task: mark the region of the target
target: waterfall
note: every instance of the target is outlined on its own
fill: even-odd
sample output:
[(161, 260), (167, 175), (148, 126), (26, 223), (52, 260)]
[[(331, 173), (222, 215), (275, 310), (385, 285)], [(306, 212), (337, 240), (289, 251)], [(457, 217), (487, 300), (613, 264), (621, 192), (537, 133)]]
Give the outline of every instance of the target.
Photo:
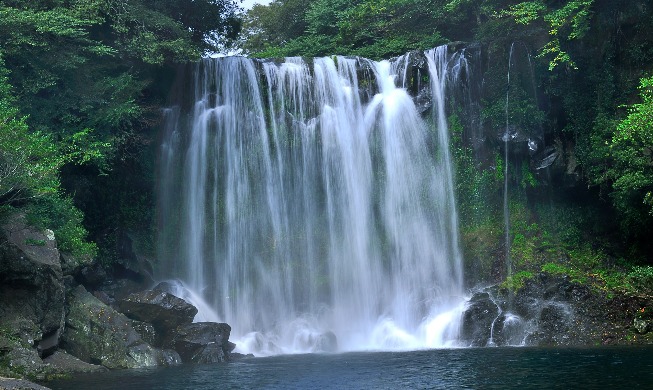
[(515, 43), (511, 44), (509, 55), (507, 78), (506, 98), (505, 109), (505, 118), (506, 122), (505, 131), (502, 137), (504, 144), (504, 180), (503, 203), (504, 224), (505, 232), (505, 253), (506, 275), (507, 279), (512, 276), (512, 262), (510, 254), (511, 247), (510, 232), (509, 188), (509, 143), (514, 136), (510, 130), (509, 102), (510, 86), (510, 74)]
[[(422, 53), (411, 53), (394, 60), (375, 62), (361, 58), (336, 56), (312, 59), (288, 58), (281, 63), (236, 57), (204, 59), (193, 68), (193, 81), (186, 86), (192, 93), (178, 106), (166, 110), (160, 166), (159, 226), (160, 230), (158, 277), (176, 279), (211, 309), (201, 318), (230, 323), (238, 351), (265, 354), (340, 350), (390, 350), (440, 347), (455, 344), (464, 301), (462, 261), (458, 240), (458, 225), (446, 114), (447, 91), (461, 82), (461, 74), (468, 65), (463, 53), (449, 53), (445, 46)], [(431, 116), (421, 116), (408, 89), (432, 92)]]

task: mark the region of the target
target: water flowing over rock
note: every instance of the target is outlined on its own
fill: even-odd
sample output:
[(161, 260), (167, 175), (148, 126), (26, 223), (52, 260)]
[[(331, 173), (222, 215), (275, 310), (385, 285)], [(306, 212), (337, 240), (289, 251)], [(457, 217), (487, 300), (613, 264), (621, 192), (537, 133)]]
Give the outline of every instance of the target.
[(500, 311), (498, 306), (487, 292), (482, 292), (473, 295), (466, 305), (462, 320), (462, 325), (460, 338), (469, 346), (481, 347), (486, 345), (491, 337), (492, 324), (499, 315)]
[[(373, 62), (366, 59), (340, 56), (310, 59), (288, 58), (281, 62), (237, 58), (205, 59), (190, 71), (194, 78), (181, 80), (179, 104), (166, 110), (160, 173), (160, 278), (178, 278), (216, 311), (208, 320), (231, 322), (239, 346), (256, 345), (288, 351), (314, 351), (320, 335), (333, 334), (341, 351), (365, 348), (398, 349), (441, 346), (456, 340), (464, 290), (447, 122), (447, 93), (465, 83), (470, 70), (465, 49), (451, 53), (445, 46), (425, 52), (414, 52), (390, 61)], [(431, 112), (425, 119), (419, 112)]]
[(646, 322), (639, 322), (644, 308), (650, 306), (650, 298), (633, 296), (609, 298), (602, 293), (593, 292), (586, 286), (571, 281), (569, 277), (544, 273), (540, 273), (525, 281), (523, 286), (514, 291), (493, 286), (474, 293), (467, 304), (462, 318), (461, 343), (467, 346), (503, 346), (507, 345), (520, 346), (573, 346), (607, 344), (632, 339), (633, 335), (632, 330), (638, 330), (637, 326), (643, 326)]

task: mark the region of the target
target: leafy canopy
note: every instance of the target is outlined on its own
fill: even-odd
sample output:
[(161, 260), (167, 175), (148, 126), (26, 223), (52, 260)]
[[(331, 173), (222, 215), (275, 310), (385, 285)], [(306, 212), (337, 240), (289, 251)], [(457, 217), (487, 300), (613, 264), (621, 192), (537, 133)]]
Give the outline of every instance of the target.
[(610, 153), (613, 164), (607, 173), (607, 177), (613, 181), (613, 197), (616, 208), (626, 215), (627, 221), (631, 223), (646, 219), (645, 215), (653, 216), (653, 77), (641, 79), (639, 89), (641, 102), (630, 106), (628, 116), (618, 124), (610, 142)]
[[(73, 189), (78, 182), (98, 181), (98, 173), (108, 176), (127, 160), (136, 158), (133, 145), (137, 144), (141, 152), (147, 145), (147, 133), (152, 129), (164, 96), (157, 84), (171, 65), (198, 59), (202, 54), (221, 50), (233, 40), (240, 29), (239, 8), (234, 0), (2, 0), (0, 7), (0, 206), (9, 204), (34, 210), (36, 223), (55, 230), (62, 250), (93, 256), (95, 247), (85, 241), (86, 231), (82, 226), (83, 215), (74, 205), (63, 189), (61, 183)], [(65, 177), (72, 170), (83, 176)], [(106, 230), (115, 230), (115, 226), (101, 226)], [(120, 214), (120, 210), (111, 210), (111, 214)]]
[(275, 0), (267, 6), (258, 5), (248, 12), (245, 18), (241, 47), (246, 53), (258, 57), (307, 56), (320, 56), (332, 54), (359, 55), (375, 59), (385, 58), (403, 53), (410, 50), (431, 48), (444, 42), (437, 28), (444, 22), (434, 1), (426, 0), (311, 0), (307, 2), (294, 0)]
[(511, 17), (517, 24), (528, 25), (533, 23), (542, 22), (547, 26), (550, 39), (540, 50), (539, 57), (552, 56), (548, 66), (550, 70), (561, 64), (566, 64), (572, 68), (578, 69), (570, 54), (563, 49), (562, 41), (569, 41), (581, 38), (589, 31), (592, 14), (592, 7), (595, 0), (570, 0), (562, 2), (554, 2), (555, 5), (549, 5), (543, 0), (521, 2), (499, 12), (498, 16)]

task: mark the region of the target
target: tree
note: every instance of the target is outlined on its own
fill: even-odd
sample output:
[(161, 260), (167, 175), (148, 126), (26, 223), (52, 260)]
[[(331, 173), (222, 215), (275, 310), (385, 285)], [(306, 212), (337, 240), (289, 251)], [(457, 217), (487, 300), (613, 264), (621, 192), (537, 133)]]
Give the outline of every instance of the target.
[(629, 115), (617, 125), (609, 145), (612, 166), (607, 171), (606, 178), (613, 182), (612, 186), (613, 190), (612, 196), (615, 206), (625, 217), (625, 222), (633, 227), (645, 225), (653, 218), (653, 77), (641, 79), (639, 89), (641, 102), (634, 104), (628, 108)]
[(34, 133), (30, 132), (24, 117), (20, 117), (17, 109), (14, 105), (15, 101), (11, 93), (11, 88), (7, 81), (7, 71), (0, 56), (0, 205), (18, 202), (50, 192), (56, 192), (58, 185), (57, 173), (60, 166), (58, 154), (49, 137), (40, 133)]
[(551, 5), (543, 0), (521, 2), (510, 6), (499, 13), (500, 16), (507, 16), (513, 18), (516, 23), (524, 25), (543, 22), (547, 29), (550, 38), (540, 50), (539, 57), (552, 57), (549, 63), (549, 71), (561, 64), (565, 64), (572, 68), (577, 68), (569, 53), (565, 51), (563, 42), (571, 41), (583, 37), (590, 28), (590, 21), (593, 13), (592, 8), (595, 0), (568, 0), (561, 2), (555, 2)]
[[(98, 231), (115, 232), (124, 212), (113, 203), (92, 209), (97, 204), (81, 198), (100, 197), (103, 191), (114, 191), (105, 199), (122, 199), (126, 187), (115, 184), (125, 182), (124, 171), (133, 172), (141, 156), (149, 152), (156, 122), (166, 98), (171, 77), (176, 64), (199, 59), (202, 54), (219, 50), (235, 37), (239, 29), (238, 7), (234, 0), (5, 0), (0, 3), (0, 55), (4, 59), (0, 92), (0, 203), (24, 207), (35, 225), (55, 230), (62, 249), (91, 256), (96, 250), (83, 240), (87, 233), (82, 226), (82, 215), (66, 193), (75, 195), (75, 204), (96, 220), (85, 219), (85, 224), (94, 228), (93, 237), (98, 238)], [(76, 191), (82, 184), (90, 191), (82, 195)], [(147, 183), (142, 185), (147, 189), (153, 186)], [(142, 176), (133, 180), (145, 181)]]
[(309, 2), (302, 2), (295, 0), (277, 0), (266, 6), (258, 5), (248, 12), (245, 18), (245, 30), (242, 47), (246, 52), (257, 57), (302, 56), (318, 56), (338, 54), (349, 55), (359, 55), (375, 59), (379, 59), (401, 54), (412, 49), (425, 49), (441, 44), (444, 40), (437, 29), (451, 18), (445, 17), (442, 1), (420, 0), (353, 0), (313, 0)]

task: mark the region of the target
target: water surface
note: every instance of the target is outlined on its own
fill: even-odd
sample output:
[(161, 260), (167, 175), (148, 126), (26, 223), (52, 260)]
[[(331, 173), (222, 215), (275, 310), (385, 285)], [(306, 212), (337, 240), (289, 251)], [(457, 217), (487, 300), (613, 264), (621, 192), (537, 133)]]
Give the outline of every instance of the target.
[(46, 384), (53, 389), (91, 389), (95, 390), (114, 389), (126, 390), (137, 389), (198, 389), (394, 389), (398, 388), (425, 389), (553, 389), (646, 388), (653, 383), (653, 347), (551, 348), (492, 348), (446, 349), (406, 352), (366, 352), (326, 355), (314, 354), (253, 358), (227, 364), (207, 365), (186, 365), (168, 368), (117, 371), (89, 376), (80, 376), (72, 380), (51, 382)]

